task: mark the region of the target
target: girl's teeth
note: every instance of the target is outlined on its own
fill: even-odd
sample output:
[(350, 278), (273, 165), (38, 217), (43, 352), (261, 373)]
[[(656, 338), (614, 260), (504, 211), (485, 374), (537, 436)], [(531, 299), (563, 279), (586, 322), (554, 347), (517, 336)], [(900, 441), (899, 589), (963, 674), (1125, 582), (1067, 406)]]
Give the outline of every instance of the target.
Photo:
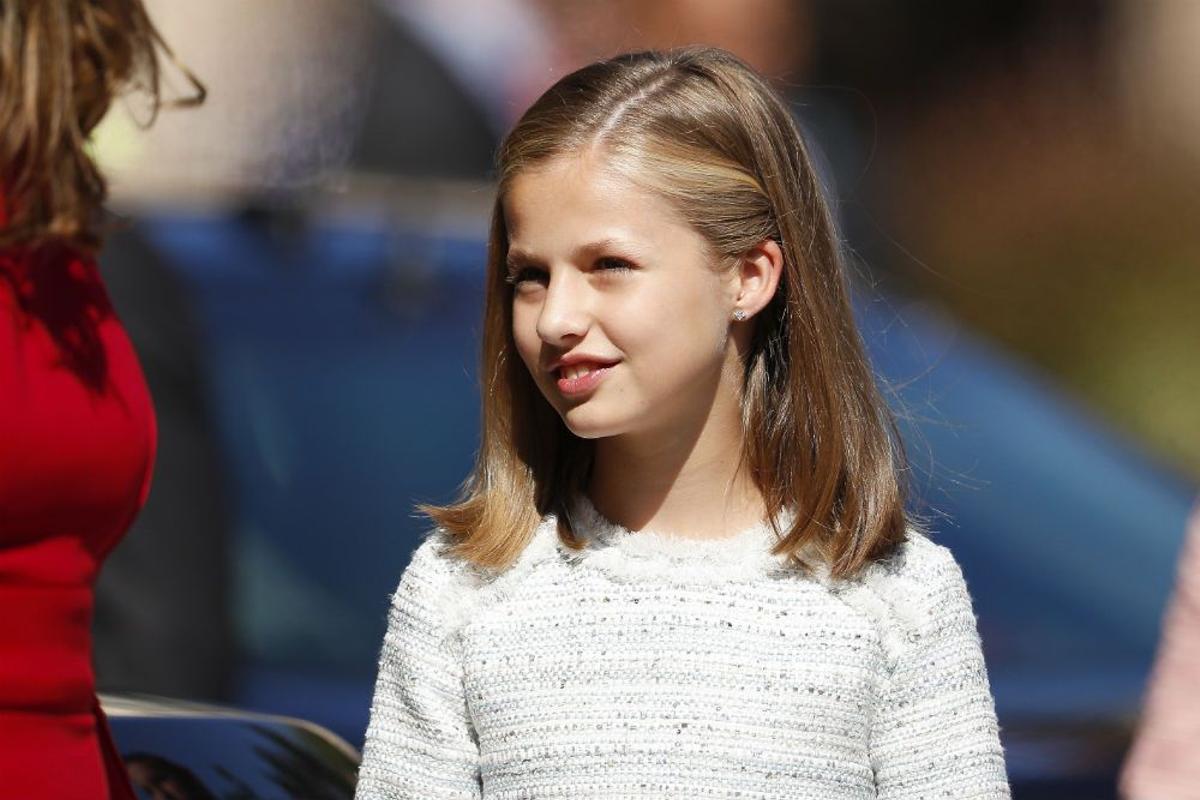
[(566, 372), (569, 379), (575, 379), (583, 375), (587, 374), (591, 371), (590, 367), (584, 366), (574, 366), (568, 368)]

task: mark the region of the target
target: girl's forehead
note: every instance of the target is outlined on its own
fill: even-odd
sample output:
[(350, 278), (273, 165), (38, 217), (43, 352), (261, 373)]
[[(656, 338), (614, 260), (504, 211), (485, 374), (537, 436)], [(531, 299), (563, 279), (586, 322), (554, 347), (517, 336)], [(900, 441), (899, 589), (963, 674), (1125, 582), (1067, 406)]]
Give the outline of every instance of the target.
[(555, 205), (566, 198), (591, 196), (602, 197), (617, 194), (638, 193), (638, 187), (618, 172), (606, 164), (595, 159), (575, 156), (559, 156), (549, 161), (533, 165), (524, 169), (510, 178), (505, 195), (506, 202), (518, 207), (525, 207), (531, 199), (547, 196), (550, 191)]
[(501, 199), (502, 208), (510, 235), (521, 229), (528, 229), (533, 233), (567, 224), (574, 227), (604, 229), (616, 226), (633, 230), (685, 223), (668, 201), (600, 161), (575, 157), (561, 157), (522, 171), (510, 179)]

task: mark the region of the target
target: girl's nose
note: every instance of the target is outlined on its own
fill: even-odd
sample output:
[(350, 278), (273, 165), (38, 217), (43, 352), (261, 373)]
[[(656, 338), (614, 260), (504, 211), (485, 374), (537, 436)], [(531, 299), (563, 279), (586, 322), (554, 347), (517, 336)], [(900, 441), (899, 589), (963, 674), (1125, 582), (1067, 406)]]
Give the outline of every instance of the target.
[(591, 319), (588, 312), (585, 282), (578, 280), (570, 271), (561, 271), (549, 282), (538, 317), (537, 330), (539, 337), (545, 342), (556, 345), (570, 337), (582, 337), (587, 331)]

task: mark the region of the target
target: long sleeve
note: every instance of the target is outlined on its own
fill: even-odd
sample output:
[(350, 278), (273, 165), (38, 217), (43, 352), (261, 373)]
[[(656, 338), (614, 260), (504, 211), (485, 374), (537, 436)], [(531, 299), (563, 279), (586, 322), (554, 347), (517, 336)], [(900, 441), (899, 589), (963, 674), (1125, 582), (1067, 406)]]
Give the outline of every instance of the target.
[(907, 630), (905, 643), (885, 684), (871, 728), (871, 757), (879, 800), (915, 800), (919, 798), (952, 797), (956, 800), (1006, 800), (1011, 797), (999, 736), (999, 729), (970, 597), (961, 570), (948, 549), (924, 539), (912, 543), (917, 566), (906, 588), (919, 594), (910, 599), (914, 626)]
[(462, 666), (456, 628), (449, 622), (456, 600), (456, 570), (439, 552), (437, 531), (417, 547), (393, 595), (382, 649), (356, 794), (356, 800), (443, 800), (481, 797), (478, 745), (465, 700)]

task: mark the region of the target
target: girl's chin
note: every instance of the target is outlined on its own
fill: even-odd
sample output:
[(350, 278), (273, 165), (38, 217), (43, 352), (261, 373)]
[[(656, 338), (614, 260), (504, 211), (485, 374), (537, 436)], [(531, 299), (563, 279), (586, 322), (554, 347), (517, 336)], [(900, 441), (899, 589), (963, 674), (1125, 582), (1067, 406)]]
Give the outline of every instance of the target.
[(581, 438), (588, 439), (596, 439), (609, 437), (622, 432), (622, 427), (610, 419), (603, 419), (591, 409), (578, 407), (567, 410), (562, 416), (563, 421), (570, 432)]

